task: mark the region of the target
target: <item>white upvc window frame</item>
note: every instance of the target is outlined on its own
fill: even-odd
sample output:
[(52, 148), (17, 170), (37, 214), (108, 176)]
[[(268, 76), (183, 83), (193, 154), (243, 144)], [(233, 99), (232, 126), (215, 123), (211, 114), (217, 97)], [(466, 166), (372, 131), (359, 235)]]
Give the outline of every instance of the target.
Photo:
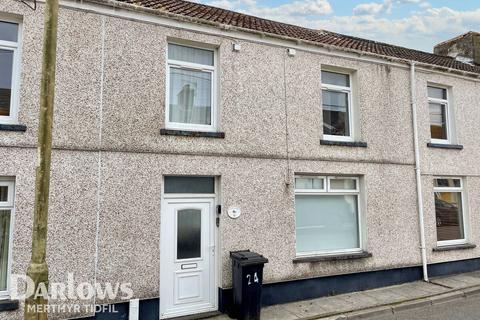
[(5, 209), (10, 210), (10, 216), (9, 239), (8, 261), (7, 264), (7, 287), (6, 291), (0, 291), (0, 300), (10, 299), (11, 285), (11, 268), (12, 262), (13, 240), (13, 231), (15, 211), (15, 182), (13, 178), (8, 178), (0, 177), (0, 186), (7, 186), (9, 191), (8, 192), (8, 198), (7, 202), (0, 202), (0, 210)]
[[(431, 124), (430, 119), (430, 109), (429, 104), (432, 103), (443, 105), (445, 109), (446, 121), (446, 133), (447, 139), (437, 139), (431, 138), (431, 131), (430, 134), (431, 143), (442, 144), (452, 144), (452, 115), (450, 99), (451, 92), (450, 88), (445, 86), (434, 84), (429, 83), (427, 86), (428, 105), (429, 119), (429, 131), (431, 130), (430, 128)], [(432, 98), (428, 96), (428, 87), (445, 90), (447, 98), (445, 99)]]
[[(346, 93), (348, 97), (348, 110), (349, 132), (349, 136), (340, 136), (323, 134), (323, 139), (326, 140), (331, 141), (354, 142), (354, 120), (353, 95), (353, 78), (351, 72), (341, 71), (329, 68), (325, 68), (321, 71), (323, 71), (345, 75), (349, 77), (349, 87), (340, 86), (328, 84), (323, 83), (323, 78), (321, 88), (322, 92), (322, 98), (323, 96), (323, 91), (329, 91), (333, 92)], [(323, 114), (323, 101), (322, 103), (322, 116)], [(322, 133), (323, 131), (323, 124), (322, 122)]]
[(22, 23), (18, 19), (14, 19), (4, 15), (0, 14), (0, 21), (4, 22), (13, 23), (18, 25), (18, 29), (17, 42), (8, 41), (0, 40), (0, 49), (5, 50), (12, 51), (14, 55), (13, 61), (12, 72), (12, 77), (11, 82), (12, 86), (11, 91), (10, 112), (10, 116), (0, 116), (0, 124), (18, 124), (19, 95), (20, 81), (20, 63), (22, 36)]
[[(434, 187), (433, 189), (435, 198), (435, 193), (440, 192), (456, 192), (461, 194), (462, 217), (463, 225), (464, 239), (460, 239), (443, 241), (437, 241), (437, 246), (440, 247), (465, 244), (468, 243), (469, 235), (468, 212), (468, 207), (466, 203), (466, 199), (464, 185), (464, 179), (460, 177), (434, 177)], [(460, 181), (460, 187), (435, 187), (435, 180), (440, 180), (442, 179), (451, 179)], [(436, 207), (434, 203), (435, 220), (436, 222)], [(436, 233), (437, 231), (437, 225), (436, 227)]]
[[(296, 257), (315, 257), (332, 256), (344, 254), (360, 253), (364, 251), (365, 245), (363, 225), (362, 204), (360, 182), (360, 178), (351, 176), (327, 176), (305, 175), (300, 174), (295, 176), (295, 178), (317, 178), (324, 179), (324, 189), (296, 189), (294, 184), (295, 192), (295, 196), (298, 195), (357, 195), (357, 216), (358, 226), (359, 247), (355, 248), (340, 250), (317, 251), (307, 252), (301, 252), (303, 253), (296, 252)], [(337, 190), (330, 188), (330, 182), (333, 179), (355, 180), (356, 187), (355, 189)]]
[[(174, 41), (168, 41), (166, 52), (167, 61), (165, 107), (165, 129), (192, 131), (213, 132), (217, 131), (217, 73), (217, 50), (208, 46), (204, 47), (196, 45), (187, 44)], [(211, 108), (211, 125), (189, 124), (170, 121), (170, 70), (173, 68), (187, 70), (206, 72), (210, 73), (212, 77)], [(210, 51), (213, 53), (213, 66), (193, 63), (171, 59), (168, 58), (168, 50), (170, 44), (172, 44)]]

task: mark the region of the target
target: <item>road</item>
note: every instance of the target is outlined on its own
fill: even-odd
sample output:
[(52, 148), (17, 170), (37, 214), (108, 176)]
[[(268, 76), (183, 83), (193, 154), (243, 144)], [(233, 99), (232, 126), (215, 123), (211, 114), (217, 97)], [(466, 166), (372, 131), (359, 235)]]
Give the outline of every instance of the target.
[(391, 316), (384, 316), (369, 318), (371, 320), (480, 320), (480, 295), (476, 295), (470, 297), (439, 304), (432, 305), (427, 307), (403, 311)]

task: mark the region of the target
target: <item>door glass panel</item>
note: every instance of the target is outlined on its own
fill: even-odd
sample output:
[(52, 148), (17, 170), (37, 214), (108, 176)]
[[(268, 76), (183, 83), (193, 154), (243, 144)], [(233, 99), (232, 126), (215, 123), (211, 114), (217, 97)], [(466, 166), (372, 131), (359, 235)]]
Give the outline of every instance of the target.
[(0, 291), (4, 291), (7, 289), (8, 267), (9, 238), (10, 228), (10, 210), (0, 210)]
[(201, 210), (197, 209), (185, 209), (178, 211), (177, 222), (177, 259), (180, 260), (184, 259), (201, 258)]

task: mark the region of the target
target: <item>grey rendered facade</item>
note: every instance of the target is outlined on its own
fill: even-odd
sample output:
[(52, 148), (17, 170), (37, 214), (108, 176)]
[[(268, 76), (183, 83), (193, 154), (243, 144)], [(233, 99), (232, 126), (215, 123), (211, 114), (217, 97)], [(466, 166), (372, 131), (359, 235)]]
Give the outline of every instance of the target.
[[(265, 269), (264, 282), (269, 283), (422, 265), (415, 175), (414, 144), (410, 95), (410, 68), (408, 64), (379, 57), (363, 56), (343, 50), (332, 51), (283, 39), (273, 39), (121, 9), (114, 10), (100, 5), (65, 1), (60, 11), (56, 102), (48, 248), (51, 282), (62, 282), (70, 272), (78, 282), (130, 282), (137, 299), (159, 298), (160, 292), (160, 240), (163, 178), (169, 175), (216, 176), (218, 184), (217, 201), (224, 208), (218, 230), (218, 288), (231, 288), (230, 251), (248, 249), (261, 253), (270, 260)], [(433, 181), (436, 176), (461, 176), (465, 185), (468, 243), (480, 244), (480, 171), (477, 162), (480, 157), (480, 79), (476, 77), (419, 66), (415, 77), (428, 264), (479, 258), (480, 248), (436, 252), (432, 251), (437, 245)], [(11, 267), (11, 274), (24, 274), (29, 260), (33, 209), (43, 16), (41, 3), (35, 13), (15, 0), (3, 0), (0, 4), (0, 17), (18, 18), (22, 29), (18, 122), (27, 126), (26, 132), (0, 131), (1, 177), (15, 177), (16, 190)], [(294, 174), (358, 176), (361, 182), (364, 249), (372, 255), (364, 259), (294, 263), (296, 249)], [(226, 133), (224, 139), (160, 135), (165, 125), (166, 49), (170, 39), (207, 44), (216, 48), (218, 65), (217, 115), (218, 131)], [(366, 148), (322, 145), (322, 86), (320, 78), (323, 65), (355, 71), (356, 138), (368, 144)], [(464, 146), (463, 150), (429, 148), (430, 136), (427, 90), (429, 82), (451, 87), (456, 143)], [(231, 207), (240, 207), (243, 214), (237, 219), (228, 218), (225, 210)], [(0, 319), (21, 319), (20, 310), (0, 313)], [(296, 56), (288, 56), (286, 48), (297, 48)], [(241, 52), (232, 51), (233, 43), (241, 43)], [(92, 300), (91, 304), (119, 302)], [(90, 316), (75, 313), (61, 317)]]

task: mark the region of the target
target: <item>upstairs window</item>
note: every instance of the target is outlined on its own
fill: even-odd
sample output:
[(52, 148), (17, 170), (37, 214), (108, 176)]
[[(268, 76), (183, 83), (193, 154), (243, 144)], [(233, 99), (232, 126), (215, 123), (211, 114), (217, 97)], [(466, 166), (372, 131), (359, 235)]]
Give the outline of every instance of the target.
[(202, 131), (216, 131), (216, 81), (215, 52), (214, 50), (192, 47), (170, 43), (168, 46), (168, 65), (166, 121), (166, 127), (169, 129)]
[(430, 125), (431, 138), (432, 142), (439, 143), (451, 143), (451, 137), (450, 114), (448, 91), (446, 88), (428, 86), (428, 101), (429, 105)]
[(434, 192), (438, 246), (449, 245), (466, 243), (467, 238), (466, 233), (466, 226), (463, 183), (462, 179), (456, 178), (438, 178), (434, 180)]
[(323, 132), (325, 140), (353, 141), (353, 127), (352, 94), (351, 75), (349, 74), (326, 71), (322, 71), (323, 126)]
[(19, 48), (18, 44), (19, 40), (19, 27), (18, 23), (0, 20), (0, 123), (15, 123), (17, 119), (17, 80), (19, 72), (18, 71), (18, 52)]

